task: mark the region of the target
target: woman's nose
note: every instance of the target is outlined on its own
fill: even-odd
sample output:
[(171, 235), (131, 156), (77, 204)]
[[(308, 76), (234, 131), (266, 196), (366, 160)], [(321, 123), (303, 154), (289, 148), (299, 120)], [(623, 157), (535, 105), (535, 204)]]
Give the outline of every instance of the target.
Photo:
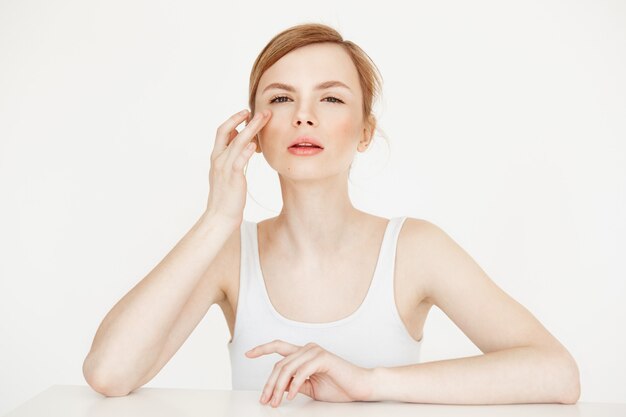
[(305, 110), (298, 110), (295, 115), (294, 120), (294, 122), (295, 126), (299, 126), (303, 123), (305, 123), (312, 126), (317, 124), (316, 119), (312, 113)]

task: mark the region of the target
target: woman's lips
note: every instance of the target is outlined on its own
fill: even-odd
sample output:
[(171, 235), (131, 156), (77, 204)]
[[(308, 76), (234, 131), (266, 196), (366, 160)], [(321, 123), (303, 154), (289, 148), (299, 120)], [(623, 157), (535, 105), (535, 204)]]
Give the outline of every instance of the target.
[(301, 146), (299, 147), (289, 147), (288, 150), (291, 154), (299, 156), (308, 156), (317, 154), (323, 151), (323, 148), (314, 147), (310, 146)]
[(290, 146), (294, 146), (298, 144), (305, 143), (306, 143), (317, 146), (321, 148), (323, 148), (322, 144), (320, 141), (313, 137), (308, 135), (301, 135), (293, 141), (291, 142)]

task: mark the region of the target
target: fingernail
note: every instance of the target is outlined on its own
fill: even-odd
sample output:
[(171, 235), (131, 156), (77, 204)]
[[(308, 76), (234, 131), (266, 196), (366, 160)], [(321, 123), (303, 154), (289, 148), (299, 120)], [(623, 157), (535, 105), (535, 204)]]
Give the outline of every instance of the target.
[(246, 111), (248, 110), (243, 110), (238, 113), (241, 115), (242, 115), (248, 112)]

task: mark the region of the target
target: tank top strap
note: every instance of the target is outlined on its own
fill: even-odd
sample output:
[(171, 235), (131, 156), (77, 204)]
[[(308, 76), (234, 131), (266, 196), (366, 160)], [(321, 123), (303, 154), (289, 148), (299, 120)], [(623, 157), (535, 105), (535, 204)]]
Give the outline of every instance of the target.
[(259, 296), (261, 291), (256, 280), (257, 273), (256, 254), (256, 233), (257, 223), (243, 219), (240, 229), (240, 262), (239, 285), (235, 327), (233, 337), (230, 341), (238, 339), (239, 335), (248, 331), (250, 326), (254, 326), (256, 312), (263, 308), (262, 297)]
[(396, 308), (394, 288), (395, 262), (396, 258), (398, 238), (402, 227), (407, 217), (404, 216), (390, 218), (382, 243), (375, 275), (372, 282), (369, 295), (370, 299), (370, 308), (378, 314), (391, 314), (390, 318), (395, 322), (400, 318)]
[(239, 293), (246, 293), (250, 286), (251, 281), (250, 277), (255, 270), (254, 245), (253, 241), (256, 223), (250, 221), (244, 220), (241, 226), (240, 267), (240, 286)]

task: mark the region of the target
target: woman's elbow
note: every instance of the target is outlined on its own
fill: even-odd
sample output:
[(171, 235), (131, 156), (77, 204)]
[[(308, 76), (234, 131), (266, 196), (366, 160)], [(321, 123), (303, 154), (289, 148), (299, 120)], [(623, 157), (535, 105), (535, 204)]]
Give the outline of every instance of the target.
[(561, 403), (566, 404), (575, 404), (579, 400), (581, 392), (580, 376), (578, 367), (574, 359), (570, 355), (568, 358), (566, 367), (567, 371), (565, 374), (565, 387)]
[(126, 396), (132, 391), (115, 380), (104, 375), (104, 373), (96, 371), (89, 366), (88, 357), (83, 364), (83, 375), (88, 385), (95, 391), (107, 397), (113, 397)]

